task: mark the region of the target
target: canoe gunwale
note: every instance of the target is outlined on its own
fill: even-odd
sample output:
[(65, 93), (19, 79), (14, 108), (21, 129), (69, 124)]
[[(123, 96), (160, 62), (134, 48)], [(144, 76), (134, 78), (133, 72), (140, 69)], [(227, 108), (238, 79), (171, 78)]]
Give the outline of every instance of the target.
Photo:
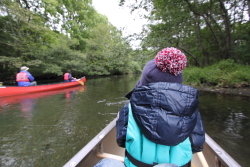
[(215, 155), (215, 157), (214, 158), (219, 160), (224, 166), (229, 167), (233, 166), (234, 167), (240, 167), (242, 166), (238, 164), (230, 155), (215, 142), (209, 135), (205, 134), (205, 138), (206, 142), (210, 147), (213, 151)]
[[(205, 134), (206, 145), (206, 149), (205, 149), (201, 152), (204, 153), (206, 161), (208, 162), (209, 166), (230, 167), (241, 167), (237, 162), (212, 139), (209, 135)], [(116, 123), (116, 119), (115, 119), (109, 124), (99, 133), (85, 146), (62, 167), (70, 167), (81, 166), (85, 159), (91, 157), (90, 153), (94, 150), (97, 150), (102, 151), (102, 141), (115, 127)], [(206, 156), (206, 154), (207, 150), (211, 155), (207, 154)], [(193, 154), (194, 157), (197, 157), (197, 154)], [(97, 154), (92, 154), (92, 155), (93, 156)], [(197, 160), (201, 161), (200, 159)], [(199, 164), (197, 167), (200, 166)]]
[(94, 149), (93, 148), (97, 146), (98, 147), (104, 137), (113, 129), (116, 124), (116, 119), (115, 119), (110, 123), (99, 133), (85, 146), (74, 156), (62, 167), (72, 167), (77, 166), (80, 162), (84, 160), (88, 154), (90, 152)]

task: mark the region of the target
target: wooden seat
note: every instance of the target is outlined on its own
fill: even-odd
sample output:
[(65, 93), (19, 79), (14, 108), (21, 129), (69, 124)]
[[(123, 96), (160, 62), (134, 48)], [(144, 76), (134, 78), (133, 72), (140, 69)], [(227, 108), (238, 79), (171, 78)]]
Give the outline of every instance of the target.
[(118, 160), (124, 163), (124, 157), (112, 154), (106, 153), (102, 153), (98, 152), (96, 156), (100, 158), (111, 158), (117, 160)]
[[(118, 160), (124, 163), (124, 157), (112, 154), (106, 153), (102, 153), (98, 152), (96, 156), (100, 158), (109, 158), (113, 159)], [(198, 153), (197, 153), (199, 158), (201, 162), (203, 167), (209, 167), (205, 159), (203, 154), (200, 152)], [(191, 164), (192, 167), (197, 167), (193, 164)]]

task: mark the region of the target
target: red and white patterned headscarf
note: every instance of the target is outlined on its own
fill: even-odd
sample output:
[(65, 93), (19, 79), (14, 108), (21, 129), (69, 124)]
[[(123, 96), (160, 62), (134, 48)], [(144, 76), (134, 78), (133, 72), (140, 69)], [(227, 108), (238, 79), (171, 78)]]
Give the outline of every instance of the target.
[(187, 60), (185, 55), (179, 50), (173, 47), (167, 47), (169, 48), (165, 48), (159, 52), (158, 53), (155, 57), (155, 63), (158, 68), (163, 72), (167, 72), (167, 71), (172, 74), (176, 76), (182, 72), (182, 71), (186, 66)]

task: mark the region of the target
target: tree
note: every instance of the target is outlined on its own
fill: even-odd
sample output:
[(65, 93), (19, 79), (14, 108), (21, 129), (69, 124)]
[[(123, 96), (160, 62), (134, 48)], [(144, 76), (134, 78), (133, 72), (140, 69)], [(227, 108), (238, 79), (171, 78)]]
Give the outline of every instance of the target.
[(126, 68), (129, 61), (128, 56), (129, 58), (129, 51), (131, 51), (131, 47), (130, 46), (126, 40), (122, 38), (122, 36), (121, 32), (114, 27), (114, 26), (107, 22), (102, 22), (104, 23), (100, 23), (95, 27), (93, 28), (90, 34), (91, 38), (87, 40), (88, 47), (87, 52), (87, 58), (88, 70), (90, 75), (107, 75), (121, 73), (126, 73), (127, 69)]
[[(188, 0), (141, 0), (133, 4), (131, 10), (144, 9), (150, 12), (150, 15), (146, 17), (152, 22), (148, 25), (143, 34), (146, 38), (143, 38), (143, 46), (160, 50), (164, 47), (171, 46), (179, 48), (185, 52), (189, 58), (189, 64), (193, 65), (204, 66), (212, 64), (220, 60), (231, 58), (234, 58), (237, 51), (235, 47), (238, 40), (245, 33), (242, 31), (237, 31), (249, 20), (245, 17), (249, 2), (246, 0), (202, 0), (196, 0), (192, 1)], [(121, 5), (125, 4), (126, 0), (120, 0)]]

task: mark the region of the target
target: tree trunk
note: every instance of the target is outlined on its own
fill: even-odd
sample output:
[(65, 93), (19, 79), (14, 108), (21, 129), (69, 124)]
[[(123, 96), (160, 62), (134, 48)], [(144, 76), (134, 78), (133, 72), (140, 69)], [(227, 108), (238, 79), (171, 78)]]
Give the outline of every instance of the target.
[[(208, 13), (202, 14), (204, 13), (199, 13), (199, 12), (195, 10), (189, 1), (190, 0), (185, 0), (188, 5), (189, 8), (192, 13), (197, 16), (201, 16), (204, 20), (212, 35), (217, 43), (219, 51), (221, 56), (223, 56), (223, 52), (224, 50), (222, 46), (222, 43), (219, 36), (216, 33), (213, 27), (211, 22), (209, 22), (208, 16), (209, 14)], [(223, 35), (222, 33), (221, 35)]]
[(250, 19), (250, 0), (248, 0), (248, 11), (249, 21)]
[[(9, 11), (8, 7), (6, 11), (7, 12), (9, 23), (11, 28), (11, 32), (14, 37), (16, 35), (14, 31), (14, 28), (12, 27), (14, 27), (10, 18), (11, 18), (11, 16), (9, 12)], [(16, 38), (14, 38), (14, 42), (16, 45)]]
[(225, 30), (226, 36), (226, 42), (225, 55), (224, 59), (225, 57), (226, 59), (232, 57), (232, 53), (233, 47), (232, 39), (231, 28), (230, 20), (227, 9), (226, 8), (223, 2), (220, 0), (220, 5), (222, 13), (222, 17), (224, 21)]
[(199, 62), (195, 56), (191, 53), (187, 51), (184, 47), (179, 46), (179, 48), (185, 52), (193, 58), (197, 66), (198, 65), (200, 68), (201, 66)]

